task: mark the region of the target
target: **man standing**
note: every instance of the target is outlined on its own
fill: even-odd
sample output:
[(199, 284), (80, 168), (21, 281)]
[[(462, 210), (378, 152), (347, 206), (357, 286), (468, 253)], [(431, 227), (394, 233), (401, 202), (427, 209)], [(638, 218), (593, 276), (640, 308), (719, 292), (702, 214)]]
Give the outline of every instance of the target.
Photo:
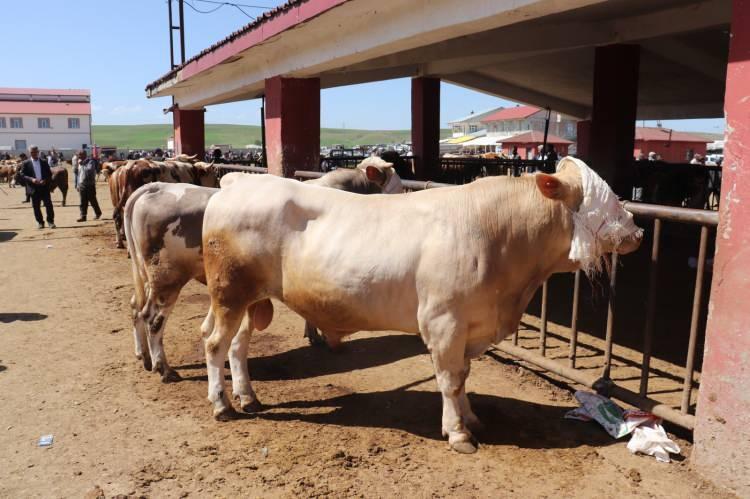
[(19, 176), (22, 182), (30, 191), (34, 215), (40, 229), (44, 229), (44, 221), (41, 211), (41, 203), (44, 202), (48, 224), (50, 228), (55, 229), (54, 218), (54, 212), (50, 194), (49, 186), (51, 179), (51, 173), (49, 164), (39, 156), (39, 150), (37, 146), (33, 145), (29, 149), (31, 158), (23, 162), (21, 167)]
[(80, 194), (80, 217), (77, 222), (86, 222), (88, 205), (90, 203), (94, 211), (96, 221), (101, 217), (101, 211), (96, 196), (96, 176), (99, 170), (99, 164), (97, 160), (93, 158), (87, 158), (87, 154), (85, 150), (81, 150), (78, 154), (79, 159), (78, 163), (77, 188)]

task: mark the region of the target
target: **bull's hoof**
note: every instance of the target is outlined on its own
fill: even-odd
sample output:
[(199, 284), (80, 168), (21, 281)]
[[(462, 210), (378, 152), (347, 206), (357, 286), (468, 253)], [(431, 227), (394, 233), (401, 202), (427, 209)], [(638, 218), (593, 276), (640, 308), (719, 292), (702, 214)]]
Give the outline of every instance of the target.
[(214, 409), (213, 416), (216, 421), (223, 422), (229, 421), (235, 418), (236, 414), (233, 408), (229, 407), (225, 407), (220, 409)]
[(121, 242), (117, 242), (116, 244), (116, 248), (119, 249), (124, 249), (125, 247), (123, 243)]
[(144, 356), (142, 360), (143, 366), (146, 371), (152, 371), (152, 362), (150, 357)]
[(325, 346), (328, 344), (323, 337), (319, 333), (316, 328), (306, 328), (304, 336), (307, 338), (311, 346)]
[(182, 381), (182, 377), (178, 372), (170, 368), (163, 372), (161, 378), (162, 383), (170, 383)]
[(455, 451), (462, 454), (472, 454), (477, 452), (478, 448), (475, 444), (469, 441), (459, 441), (451, 444), (451, 448)]
[(259, 412), (263, 410), (263, 405), (257, 398), (252, 400), (248, 397), (240, 396), (240, 406), (243, 412), (251, 414)]

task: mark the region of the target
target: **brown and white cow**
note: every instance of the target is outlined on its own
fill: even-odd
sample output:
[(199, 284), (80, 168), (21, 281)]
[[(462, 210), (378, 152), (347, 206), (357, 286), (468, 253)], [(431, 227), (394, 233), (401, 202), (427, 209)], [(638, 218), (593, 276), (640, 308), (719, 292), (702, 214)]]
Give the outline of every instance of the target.
[[(143, 186), (134, 192), (125, 205), (124, 218), (124, 229), (130, 255), (135, 292), (131, 301), (133, 315), (136, 358), (143, 360), (144, 369), (160, 373), (164, 382), (181, 379), (169, 365), (163, 347), (163, 333), (166, 322), (182, 288), (193, 279), (205, 284), (205, 276), (202, 253), (202, 233), (203, 215), (209, 200), (218, 190), (182, 183), (169, 183), (155, 182)], [(308, 183), (364, 194), (387, 191), (393, 193), (402, 192), (401, 183), (391, 164), (376, 158), (363, 161), (356, 169), (337, 170)], [(201, 328), (205, 337), (214, 325), (210, 313)], [(318, 334), (313, 325), (307, 325), (304, 331), (313, 342)], [(240, 399), (242, 406), (250, 409), (256, 398), (252, 396)], [(236, 365), (233, 371), (238, 384), (244, 377)], [(250, 333), (243, 332), (238, 335), (238, 341)], [(240, 353), (232, 357), (234, 364)]]
[[(443, 400), (442, 430), (454, 450), (467, 453), (477, 451), (470, 428), (479, 424), (464, 390), (471, 360), (516, 330), (522, 315), (537, 288), (553, 273), (595, 268), (607, 252), (629, 253), (638, 247), (643, 235), (606, 183), (578, 159), (563, 158), (555, 175), (540, 174), (518, 178), (488, 177), (466, 185), (415, 192), (389, 199), (383, 196), (359, 196), (269, 176), (226, 175), (221, 181), (221, 190), (208, 202), (203, 225), (204, 262), (215, 326), (205, 342), (209, 396), (216, 419), (226, 418), (233, 410), (224, 388), (224, 363), (239, 324), (248, 313), (255, 329), (267, 328), (273, 314), (269, 298), (278, 299), (316, 325), (333, 341), (359, 330), (394, 330), (420, 334), (430, 352)], [(246, 386), (239, 386), (241, 396), (253, 395), (248, 374)]]
[(218, 187), (217, 171), (212, 163), (198, 163), (194, 164), (174, 161), (156, 162), (141, 159), (129, 161), (115, 170), (108, 180), (113, 208), (113, 217), (116, 233), (116, 243), (118, 248), (124, 248), (125, 235), (122, 223), (122, 214), (126, 203), (131, 194), (141, 186), (151, 182), (158, 181), (174, 183), (181, 182), (207, 187)]

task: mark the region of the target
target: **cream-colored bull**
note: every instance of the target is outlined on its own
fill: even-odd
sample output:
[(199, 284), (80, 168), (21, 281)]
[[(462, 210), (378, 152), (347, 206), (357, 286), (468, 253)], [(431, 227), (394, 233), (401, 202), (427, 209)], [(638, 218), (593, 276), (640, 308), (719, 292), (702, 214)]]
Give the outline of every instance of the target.
[[(470, 407), (464, 386), (472, 359), (516, 330), (521, 317), (536, 289), (553, 273), (573, 271), (583, 264), (589, 271), (606, 252), (628, 253), (639, 246), (642, 234), (606, 184), (581, 161), (564, 158), (556, 175), (541, 174), (518, 178), (496, 177), (482, 179), (467, 185), (416, 192), (394, 198), (378, 195), (364, 197), (307, 185), (278, 177), (231, 174), (222, 179), (222, 190), (209, 200), (203, 226), (204, 261), (215, 325), (205, 344), (208, 374), (208, 397), (219, 420), (233, 411), (224, 388), (224, 363), (235, 332), (247, 310), (256, 329), (268, 327), (273, 311), (268, 298), (277, 298), (321, 329), (332, 342), (359, 330), (396, 330), (419, 334), (430, 351), (443, 401), (442, 431), (455, 451), (474, 452), (477, 447), (470, 429), (480, 424)], [(243, 393), (253, 393), (248, 377)]]

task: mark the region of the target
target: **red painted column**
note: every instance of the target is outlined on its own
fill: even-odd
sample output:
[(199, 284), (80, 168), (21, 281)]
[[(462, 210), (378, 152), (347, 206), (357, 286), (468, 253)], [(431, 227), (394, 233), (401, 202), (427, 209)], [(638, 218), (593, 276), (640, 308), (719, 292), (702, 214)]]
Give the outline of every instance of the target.
[(265, 80), (265, 120), (267, 159), (269, 173), (292, 178), (295, 170), (319, 171), (320, 135), (320, 82), (319, 78), (299, 79), (277, 77)]
[(577, 133), (576, 156), (586, 162), (590, 160), (591, 140), (591, 120), (583, 120), (577, 122)]
[(750, 35), (750, 0), (733, 0), (732, 28), (724, 105), (727, 125), (721, 188), (720, 222), (717, 232), (717, 240), (700, 390), (698, 399), (694, 449), (692, 459), (696, 468), (713, 481), (732, 489), (741, 497), (750, 497), (750, 307), (750, 162)]
[(637, 106), (640, 47), (636, 45), (626, 45), (618, 44), (595, 48), (595, 55), (593, 98), (589, 157), (591, 165), (610, 185), (618, 195), (629, 199), (631, 195), (632, 160)]
[(415, 159), (415, 178), (422, 180), (436, 179), (440, 171), (439, 145), (440, 135), (440, 78), (417, 77), (412, 79), (411, 98), (412, 124), (412, 148)]
[(175, 154), (186, 154), (190, 155), (197, 154), (202, 161), (205, 152), (205, 135), (204, 118), (205, 110), (182, 110), (176, 107), (173, 111), (174, 142)]

